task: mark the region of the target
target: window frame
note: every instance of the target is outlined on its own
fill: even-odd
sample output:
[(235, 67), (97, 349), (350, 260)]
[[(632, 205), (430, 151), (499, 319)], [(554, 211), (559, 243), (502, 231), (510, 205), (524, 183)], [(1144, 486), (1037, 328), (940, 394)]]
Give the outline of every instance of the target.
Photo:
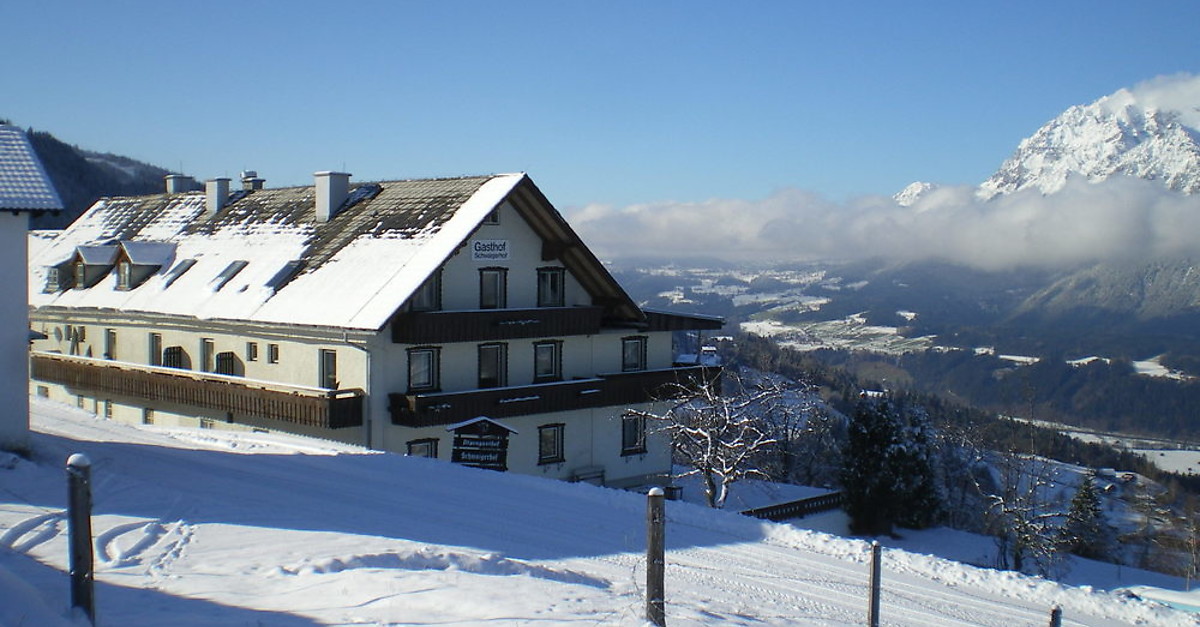
[(280, 346), (276, 343), (268, 343), (267, 360), (269, 364), (278, 364), (280, 360)]
[[(484, 310), (507, 308), (507, 277), (508, 269), (503, 267), (487, 267), (479, 269), (479, 309)], [(494, 296), (494, 301), (486, 300), (489, 295)], [(487, 277), (495, 277), (490, 282)], [(494, 295), (489, 293), (494, 290)]]
[(187, 357), (186, 352), (182, 346), (177, 345), (173, 346), (169, 346), (163, 349), (163, 361), (162, 366), (180, 369), (187, 369)]
[(148, 364), (152, 366), (163, 366), (163, 354), (162, 337), (161, 333), (153, 332), (148, 333)]
[[(407, 366), (408, 388), (410, 393), (433, 392), (440, 391), (440, 347), (431, 347), (419, 347), (408, 349), (407, 354), (408, 362)], [(414, 385), (414, 367), (419, 363), (418, 359), (426, 361), (427, 381)]]
[[(559, 381), (563, 379), (562, 356), (562, 348), (563, 342), (559, 340), (541, 340), (533, 343), (533, 370), (535, 383)], [(543, 348), (550, 350), (551, 364), (551, 372), (543, 373), (540, 369), (542, 362), (540, 352)]]
[(246, 362), (254, 362), (258, 360), (258, 343), (253, 341), (246, 341)]
[[(648, 342), (646, 336), (629, 336), (621, 338), (621, 372), (632, 372), (647, 370), (647, 348)], [(634, 356), (636, 361), (632, 362), (628, 359), (630, 355), (629, 350), (631, 346), (637, 351)]]
[[(481, 389), (504, 387), (508, 385), (508, 357), (507, 344), (500, 342), (478, 344), (477, 351), (477, 386)], [(485, 357), (485, 352), (494, 351), (494, 365), (495, 375), (491, 380), (484, 380), (484, 365), (489, 361)]]
[(133, 288), (133, 265), (131, 261), (125, 259), (117, 263), (117, 280), (116, 289), (118, 290), (127, 291)]
[(202, 372), (210, 373), (215, 371), (215, 341), (211, 338), (201, 338), (200, 343), (199, 370)]
[(318, 359), (319, 377), (318, 386), (330, 390), (336, 390), (338, 387), (337, 370), (337, 354), (336, 350), (328, 349), (320, 349)]
[(538, 465), (560, 464), (565, 462), (565, 423), (551, 423), (538, 426)]
[(234, 351), (223, 351), (215, 354), (214, 359), (214, 373), (232, 376), (239, 376), (237, 358)]
[(639, 455), (647, 453), (646, 440), (646, 419), (644, 415), (626, 413), (621, 416), (621, 456)]
[(566, 302), (565, 295), (565, 268), (556, 266), (537, 268), (537, 307), (564, 307)]

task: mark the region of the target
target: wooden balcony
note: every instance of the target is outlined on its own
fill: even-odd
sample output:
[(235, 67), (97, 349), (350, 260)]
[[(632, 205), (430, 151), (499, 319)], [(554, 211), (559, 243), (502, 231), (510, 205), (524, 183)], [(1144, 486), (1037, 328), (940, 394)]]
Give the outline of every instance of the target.
[(237, 377), (53, 354), (35, 353), (31, 355), (31, 378), (64, 385), (70, 389), (95, 395), (107, 394), (157, 403), (177, 404), (206, 410), (280, 421), (300, 425), (333, 429), (363, 425), (363, 392), (359, 390), (327, 390), (241, 379)]
[(514, 339), (596, 334), (600, 331), (603, 311), (601, 307), (573, 307), (415, 312), (406, 312), (395, 317), (392, 322), (392, 342), (407, 344), (436, 344), (456, 342), (497, 341)]
[(481, 416), (497, 419), (523, 415), (557, 412), (586, 408), (636, 404), (661, 399), (669, 395), (671, 384), (684, 384), (706, 378), (718, 377), (719, 369), (692, 366), (688, 367), (601, 375), (597, 377), (531, 385), (424, 394), (389, 394), (392, 424), (413, 427), (423, 427), (454, 424)]

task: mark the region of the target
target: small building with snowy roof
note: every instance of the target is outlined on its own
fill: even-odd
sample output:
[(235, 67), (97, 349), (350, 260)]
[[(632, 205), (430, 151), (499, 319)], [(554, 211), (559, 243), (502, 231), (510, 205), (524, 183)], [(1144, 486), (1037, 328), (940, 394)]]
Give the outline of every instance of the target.
[[(4, 283), (19, 293), (25, 293), (27, 284), (26, 261), (28, 222), (30, 213), (62, 210), (62, 203), (26, 135), (19, 127), (0, 124), (0, 263), (5, 269)], [(0, 371), (3, 375), (0, 379), (0, 450), (20, 450), (28, 447), (28, 391), (26, 387), (30, 334), (28, 310), (21, 298), (0, 299)]]
[(668, 443), (625, 409), (653, 410), (666, 384), (712, 374), (710, 367), (677, 364), (672, 357), (673, 332), (720, 328), (719, 318), (641, 311), (525, 174), (353, 183), (345, 172), (317, 172), (312, 186), (270, 189), (252, 172), (235, 191), (227, 178), (210, 180), (200, 192), (168, 180), (168, 194), (102, 199), (57, 237), (31, 237), (29, 289), (33, 327), (48, 337), (35, 343), (31, 384), (37, 393), (74, 403), (111, 419), (206, 428), (281, 430), (358, 443), (368, 447), (562, 479), (584, 479), (617, 486), (647, 483), (670, 471)]

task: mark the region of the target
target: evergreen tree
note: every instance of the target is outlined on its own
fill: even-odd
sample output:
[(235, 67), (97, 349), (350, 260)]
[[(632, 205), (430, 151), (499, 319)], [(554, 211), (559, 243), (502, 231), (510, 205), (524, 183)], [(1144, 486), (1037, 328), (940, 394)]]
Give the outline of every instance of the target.
[(905, 411), (904, 403), (888, 397), (878, 399), (862, 398), (848, 427), (846, 448), (843, 455), (844, 463), (841, 475), (845, 509), (851, 520), (850, 526), (853, 534), (874, 535), (891, 533), (895, 524), (916, 527), (926, 526), (935, 521), (940, 511), (940, 500), (933, 471), (931, 448), (932, 436), (927, 418), (922, 411)]
[(1088, 473), (1081, 483), (1071, 501), (1064, 525), (1060, 531), (1059, 545), (1065, 550), (1080, 556), (1097, 559), (1107, 558), (1110, 552), (1113, 534), (1111, 527), (1106, 523), (1099, 496), (1095, 487), (1093, 475)]

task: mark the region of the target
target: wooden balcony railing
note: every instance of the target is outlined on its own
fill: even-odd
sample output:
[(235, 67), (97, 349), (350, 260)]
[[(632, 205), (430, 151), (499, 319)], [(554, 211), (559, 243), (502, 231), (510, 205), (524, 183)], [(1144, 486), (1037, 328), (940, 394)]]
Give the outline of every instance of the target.
[(426, 344), (479, 341), (497, 341), (515, 339), (595, 334), (600, 331), (603, 311), (602, 307), (558, 307), (549, 308), (414, 312), (403, 313), (394, 318), (392, 324), (393, 342), (407, 344)]
[(64, 385), (70, 389), (93, 394), (108, 394), (159, 403), (170, 403), (244, 416), (276, 420), (299, 425), (335, 429), (363, 425), (363, 395), (361, 390), (327, 390), (257, 381), (242, 380), (236, 377), (53, 354), (35, 353), (31, 355), (31, 378)]
[(389, 394), (392, 423), (403, 426), (420, 427), (453, 424), (481, 416), (497, 419), (522, 415), (566, 411), (585, 408), (633, 404), (663, 399), (670, 394), (670, 384), (683, 384), (716, 377), (720, 369), (694, 366), (688, 367), (599, 375), (593, 378), (520, 386), (422, 394)]

